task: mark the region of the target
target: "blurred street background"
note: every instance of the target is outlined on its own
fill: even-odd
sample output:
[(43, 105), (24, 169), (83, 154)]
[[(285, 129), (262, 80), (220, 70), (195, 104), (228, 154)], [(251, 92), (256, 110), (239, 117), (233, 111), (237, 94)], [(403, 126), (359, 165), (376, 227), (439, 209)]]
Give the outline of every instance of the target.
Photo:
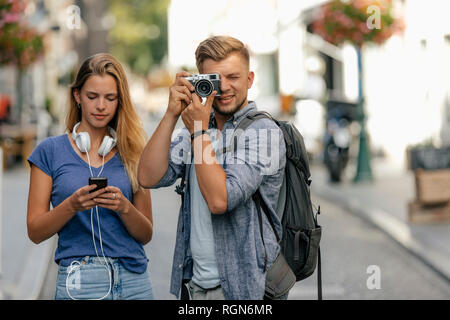
[[(323, 290), (323, 299), (450, 299), (450, 20), (446, 17), (450, 4), (447, 0), (218, 0), (214, 1), (200, 0), (0, 0), (0, 299), (53, 299), (57, 269), (53, 259), (58, 235), (38, 245), (33, 244), (27, 236), (26, 221), (29, 169), (26, 159), (38, 143), (47, 137), (64, 133), (69, 88), (81, 62), (95, 53), (110, 52), (121, 62), (127, 73), (132, 99), (150, 138), (167, 107), (168, 89), (179, 70), (197, 73), (194, 54), (197, 45), (208, 36), (223, 34), (234, 36), (246, 44), (251, 52), (250, 67), (255, 73), (255, 82), (249, 92), (249, 100), (255, 100), (259, 109), (268, 111), (277, 118), (293, 122), (302, 134), (310, 157), (312, 202), (322, 209), (318, 219), (323, 228), (321, 245)], [(180, 200), (173, 187), (151, 191), (153, 208), (154, 234), (152, 241), (146, 246), (155, 299), (174, 299), (169, 290), (177, 218)], [(317, 299), (316, 272), (311, 277), (295, 284), (288, 299)]]

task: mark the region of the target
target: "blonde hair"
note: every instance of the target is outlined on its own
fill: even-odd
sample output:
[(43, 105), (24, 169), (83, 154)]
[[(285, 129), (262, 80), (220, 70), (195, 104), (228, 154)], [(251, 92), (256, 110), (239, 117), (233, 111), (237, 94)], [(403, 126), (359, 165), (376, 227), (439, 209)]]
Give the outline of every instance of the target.
[(213, 36), (201, 42), (197, 48), (195, 54), (197, 67), (200, 73), (202, 73), (202, 67), (204, 60), (209, 59), (216, 61), (220, 61), (226, 58), (233, 53), (239, 53), (244, 59), (248, 66), (249, 64), (249, 52), (246, 46), (239, 40), (235, 38), (228, 36)]
[(104, 53), (100, 53), (86, 59), (81, 66), (76, 77), (75, 81), (71, 86), (69, 92), (69, 96), (70, 103), (68, 112), (66, 116), (66, 130), (71, 133), (75, 124), (81, 120), (81, 108), (78, 108), (74, 95), (75, 90), (81, 91), (81, 89), (89, 77), (93, 75), (111, 75), (116, 81), (118, 93), (118, 104), (115, 115), (108, 125), (115, 129), (117, 136), (117, 147), (119, 155), (123, 163), (129, 178), (134, 193), (138, 191), (140, 187), (137, 178), (137, 169), (140, 156), (144, 148), (147, 137), (142, 125), (142, 123), (133, 106), (130, 98), (129, 89), (125, 73), (121, 65), (112, 55)]

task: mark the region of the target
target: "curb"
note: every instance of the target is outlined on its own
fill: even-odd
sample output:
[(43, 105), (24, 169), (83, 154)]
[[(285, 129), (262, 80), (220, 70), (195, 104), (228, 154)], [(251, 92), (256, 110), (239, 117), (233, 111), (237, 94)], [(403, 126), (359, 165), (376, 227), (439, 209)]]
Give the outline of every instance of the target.
[(327, 200), (336, 204), (356, 216), (360, 217), (383, 232), (428, 266), (450, 285), (450, 258), (436, 250), (428, 246), (424, 246), (423, 244), (412, 237), (409, 226), (398, 218), (380, 209), (368, 206), (353, 198), (348, 198), (334, 188), (328, 186), (320, 181), (315, 180), (311, 185), (311, 192)]
[(44, 284), (48, 269), (49, 261), (51, 259), (57, 243), (57, 237), (53, 235), (53, 237), (43, 242), (39, 245), (33, 247), (26, 260), (22, 275), (12, 297), (13, 300), (37, 300)]

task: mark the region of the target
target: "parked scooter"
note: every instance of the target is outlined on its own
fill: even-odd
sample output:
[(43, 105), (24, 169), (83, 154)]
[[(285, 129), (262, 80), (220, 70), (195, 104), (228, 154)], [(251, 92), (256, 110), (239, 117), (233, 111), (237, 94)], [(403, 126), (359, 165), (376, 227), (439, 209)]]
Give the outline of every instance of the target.
[(350, 128), (351, 123), (354, 119), (356, 108), (356, 104), (341, 101), (329, 100), (327, 103), (326, 126), (324, 141), (324, 154), (323, 160), (329, 172), (330, 182), (340, 182), (343, 173), (349, 161), (349, 153), (352, 136)]

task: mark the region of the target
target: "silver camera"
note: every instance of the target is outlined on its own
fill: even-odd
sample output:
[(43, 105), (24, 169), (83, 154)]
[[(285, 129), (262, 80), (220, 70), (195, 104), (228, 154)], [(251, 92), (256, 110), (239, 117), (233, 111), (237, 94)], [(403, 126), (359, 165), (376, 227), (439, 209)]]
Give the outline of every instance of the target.
[(200, 97), (207, 97), (213, 93), (214, 89), (218, 93), (214, 96), (220, 96), (221, 91), (220, 90), (220, 74), (199, 74), (197, 75), (193, 75), (186, 78), (190, 83), (194, 85), (195, 91)]

